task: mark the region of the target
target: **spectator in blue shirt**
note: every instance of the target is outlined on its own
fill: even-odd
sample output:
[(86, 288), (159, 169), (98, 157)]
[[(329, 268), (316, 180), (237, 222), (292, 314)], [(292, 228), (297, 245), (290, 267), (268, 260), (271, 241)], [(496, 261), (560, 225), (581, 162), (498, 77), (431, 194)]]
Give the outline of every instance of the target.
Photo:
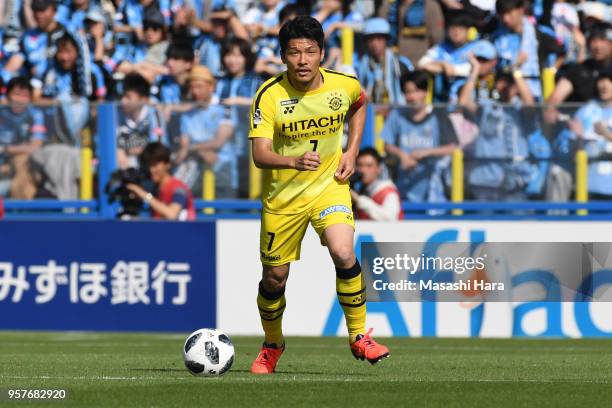
[(28, 168), (28, 161), (32, 153), (41, 148), (46, 138), (47, 133), (42, 112), (31, 105), (33, 94), (33, 90), (28, 79), (24, 77), (15, 77), (7, 85), (8, 106), (0, 108), (0, 197), (10, 195), (11, 198), (32, 199), (36, 192), (36, 187)]
[(210, 22), (211, 27), (211, 31), (200, 36), (195, 42), (194, 48), (197, 50), (199, 64), (208, 67), (216, 78), (222, 75), (221, 48), (223, 43), (232, 38), (240, 38), (249, 41), (249, 35), (247, 30), (238, 17), (230, 11), (217, 11), (212, 14)]
[(612, 160), (601, 159), (605, 156), (609, 158), (612, 153), (612, 68), (601, 72), (596, 82), (597, 92), (597, 99), (592, 100), (587, 104), (581, 107), (576, 113), (574, 119), (571, 123), (571, 127), (577, 137), (583, 140), (585, 149), (590, 157), (588, 176), (588, 182), (589, 198), (596, 199), (612, 200)]
[[(529, 195), (538, 196), (543, 192), (544, 183), (548, 173), (548, 160), (550, 156), (550, 146), (540, 130), (538, 117), (534, 108), (535, 100), (527, 83), (520, 71), (497, 73), (491, 97), (487, 99), (481, 99), (477, 106), (474, 97), (474, 89), (478, 80), (479, 62), (475, 57), (470, 57), (474, 68), (460, 94), (459, 105), (466, 108), (465, 116), (479, 126), (479, 135), (472, 143), (465, 147), (466, 154), (467, 182), (470, 192), (477, 200), (490, 201), (504, 200), (509, 201), (525, 200)], [(540, 163), (529, 159), (543, 159)]]
[[(262, 76), (264, 78), (269, 78), (281, 72), (285, 67), (280, 54), (280, 45), (277, 41), (276, 48), (260, 48), (257, 52), (257, 60), (255, 66), (255, 72)], [(279, 15), (280, 26), (292, 19), (301, 14), (306, 14), (304, 10), (299, 6), (295, 4), (287, 4), (280, 10)]]
[(166, 61), (167, 74), (160, 77), (157, 81), (154, 87), (153, 93), (160, 102), (167, 104), (177, 104), (187, 99), (188, 86), (188, 81), (191, 70), (194, 65), (194, 52), (190, 44), (185, 41), (172, 43), (167, 50)]
[(525, 16), (525, 0), (497, 0), (496, 5), (497, 14), (503, 26), (493, 34), (493, 42), (497, 50), (499, 69), (505, 68), (511, 71), (520, 70), (527, 82), (534, 98), (540, 101), (542, 96), (541, 73), (542, 69), (552, 65), (556, 65), (557, 59), (562, 57), (565, 52), (563, 47), (554, 37), (552, 30), (548, 30), (549, 34), (545, 33), (542, 28), (538, 27)]
[[(471, 64), (470, 72), (470, 76), (474, 75), (475, 83), (472, 89), (472, 96), (477, 103), (490, 99), (489, 78), (494, 74), (497, 63), (497, 55), (495, 47), (488, 40), (479, 40), (470, 46), (470, 51), (468, 55), (470, 61), (472, 55), (479, 64)], [(457, 103), (461, 89), (466, 85), (468, 78), (461, 78), (455, 80), (450, 88), (449, 95), (449, 102), (453, 105)]]
[(117, 140), (117, 162), (120, 168), (138, 167), (138, 157), (148, 143), (155, 142), (167, 143), (164, 119), (154, 106), (149, 103), (150, 91), (150, 84), (141, 76), (137, 74), (129, 74), (124, 81), (124, 93), (121, 99), (122, 107), (120, 113)]
[(70, 142), (77, 143), (80, 139), (80, 132), (86, 125), (90, 117), (89, 106), (89, 100), (104, 100), (107, 92), (102, 71), (98, 65), (94, 64), (82, 54), (82, 49), (72, 35), (67, 33), (57, 41), (57, 53), (43, 76), (41, 88), (35, 90), (35, 97), (42, 96), (43, 99), (61, 102), (59, 106), (52, 106), (47, 109), (48, 114), (59, 114)]
[(283, 0), (260, 0), (255, 3), (253, 7), (249, 8), (243, 17), (242, 20), (252, 39), (254, 39), (259, 53), (262, 48), (267, 48), (274, 51), (278, 44), (278, 35), (280, 28), (280, 12), (287, 2)]
[(449, 98), (449, 89), (457, 78), (467, 78), (471, 69), (468, 56), (473, 52), (473, 48), (476, 42), (468, 40), (468, 33), (469, 29), (473, 24), (471, 19), (467, 14), (460, 12), (451, 13), (445, 21), (447, 29), (446, 32), (446, 40), (430, 48), (427, 52), (418, 62), (418, 68), (435, 75), (434, 94), (437, 101), (446, 102)]
[(405, 74), (413, 69), (412, 63), (405, 57), (396, 54), (391, 48), (388, 43), (390, 32), (390, 24), (382, 18), (372, 18), (366, 21), (364, 28), (364, 33), (366, 44), (366, 53), (356, 63), (355, 70), (370, 102), (380, 104), (406, 105), (406, 103), (400, 82), (400, 80)]
[(388, 154), (397, 158), (398, 163), (395, 171), (396, 182), (402, 197), (410, 202), (440, 202), (446, 200), (444, 182), (445, 175), (450, 161), (449, 156), (458, 144), (457, 137), (445, 111), (434, 111), (432, 106), (426, 103), (428, 83), (428, 74), (423, 71), (413, 71), (405, 74), (401, 79), (401, 83), (407, 107), (401, 107), (391, 110), (386, 120), (381, 136), (385, 143), (385, 150)]
[(210, 168), (214, 171), (216, 181), (215, 198), (230, 198), (236, 196), (237, 182), (237, 167), (235, 147), (231, 140), (234, 134), (234, 126), (235, 120), (231, 116), (231, 110), (226, 107), (212, 103), (215, 86), (215, 78), (207, 67), (195, 66), (192, 71), (190, 78), (190, 87), (191, 95), (195, 104), (191, 110), (182, 114), (180, 127), (181, 131), (180, 146), (174, 162), (178, 165), (174, 175), (189, 186), (196, 196), (201, 195), (202, 175), (205, 168)]
[(120, 63), (115, 71), (127, 74), (134, 72), (138, 73), (147, 79), (152, 84), (159, 75), (163, 75), (166, 71), (165, 65), (166, 61), (166, 55), (169, 43), (166, 39), (166, 29), (164, 25), (164, 19), (162, 14), (158, 10), (146, 13), (143, 22), (144, 33), (145, 41), (134, 46), (131, 58)]
[(56, 10), (56, 3), (52, 0), (32, 0), (31, 6), (36, 24), (36, 28), (32, 29), (26, 31), (22, 39), (21, 48), (20, 52), (12, 56), (5, 69), (15, 75), (21, 71), (25, 74), (30, 75), (37, 80), (41, 80), (48, 66), (49, 62), (53, 60), (57, 49), (57, 41), (67, 33), (66, 28), (55, 20)]
[(245, 40), (236, 38), (230, 40), (223, 44), (222, 51), (222, 58), (224, 74), (217, 82), (216, 93), (221, 103), (227, 105), (237, 105), (248, 106), (250, 105), (257, 90), (262, 83), (262, 79), (254, 72), (255, 56), (251, 49), (250, 43)]
[(346, 71), (347, 67), (342, 67), (341, 32), (342, 28), (349, 28), (358, 33), (362, 31), (365, 20), (364, 16), (356, 10), (351, 9), (355, 0), (322, 0), (318, 8), (314, 11), (313, 15), (321, 24), (325, 33), (325, 49), (326, 56), (324, 66), (331, 68)]
[(106, 96), (106, 88), (103, 75), (99, 66), (93, 64), (89, 61), (85, 61), (86, 66), (78, 68), (79, 54), (79, 46), (75, 39), (71, 35), (66, 34), (57, 41), (57, 51), (53, 63), (44, 74), (41, 89), (43, 97), (64, 100), (68, 100), (73, 97), (84, 97), (93, 100), (103, 100)]

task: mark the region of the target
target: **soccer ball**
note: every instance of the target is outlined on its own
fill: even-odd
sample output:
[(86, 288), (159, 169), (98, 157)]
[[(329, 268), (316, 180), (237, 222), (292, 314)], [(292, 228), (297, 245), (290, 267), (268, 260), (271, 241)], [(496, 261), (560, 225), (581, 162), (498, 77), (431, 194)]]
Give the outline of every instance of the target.
[(220, 376), (227, 372), (232, 366), (234, 359), (234, 347), (229, 337), (224, 333), (216, 329), (208, 329), (204, 328), (196, 331), (189, 335), (186, 340), (183, 349), (183, 354), (185, 365), (191, 374), (198, 376)]

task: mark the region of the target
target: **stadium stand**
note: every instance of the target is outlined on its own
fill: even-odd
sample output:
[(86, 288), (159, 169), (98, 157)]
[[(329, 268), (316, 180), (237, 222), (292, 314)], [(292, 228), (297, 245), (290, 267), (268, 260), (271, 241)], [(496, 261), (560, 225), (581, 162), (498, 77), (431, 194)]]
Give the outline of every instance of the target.
[[(372, 101), (362, 147), (375, 147), (384, 157), (383, 177), (391, 177), (401, 192), (406, 217), (492, 214), (554, 216), (605, 215), (609, 207), (596, 201), (612, 199), (612, 6), (610, 0), (596, 2), (539, 0), (321, 0), (317, 1), (171, 0), (1, 0), (0, 7), (0, 191), (7, 218), (39, 216), (83, 217), (114, 216), (117, 206), (108, 203), (108, 182), (116, 169), (138, 167), (138, 154), (148, 141), (161, 141), (173, 150), (173, 173), (193, 189), (200, 217), (253, 217), (258, 205), (259, 173), (250, 162), (247, 140), (249, 104), (259, 84), (283, 69), (277, 35), (281, 23), (298, 14), (309, 14), (320, 20), (326, 33), (326, 67), (357, 76)], [(437, 146), (451, 147), (440, 154)]]

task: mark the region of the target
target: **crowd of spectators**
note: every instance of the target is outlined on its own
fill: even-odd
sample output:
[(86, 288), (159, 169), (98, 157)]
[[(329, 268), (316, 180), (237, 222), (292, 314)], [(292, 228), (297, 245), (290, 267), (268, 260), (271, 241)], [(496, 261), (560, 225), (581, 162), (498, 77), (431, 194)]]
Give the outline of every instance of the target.
[[(570, 199), (572, 192), (572, 153), (583, 146), (590, 156), (589, 185), (594, 197), (612, 198), (612, 161), (605, 160), (612, 151), (612, 2), (608, 0), (310, 0), (0, 0), (0, 95), (7, 105), (0, 107), (0, 196), (19, 198), (47, 197), (74, 198), (76, 178), (52, 165), (59, 161), (78, 169), (78, 151), (53, 146), (57, 142), (77, 148), (86, 133), (95, 135), (92, 102), (109, 100), (122, 101), (117, 136), (117, 164), (123, 168), (138, 166), (138, 156), (149, 142), (161, 142), (172, 149), (172, 173), (193, 190), (195, 196), (201, 195), (203, 170), (212, 169), (216, 176), (216, 197), (243, 197), (240, 182), (248, 169), (245, 113), (259, 84), (283, 69), (278, 39), (279, 25), (299, 14), (310, 14), (321, 22), (327, 36), (324, 66), (357, 76), (377, 114), (386, 117), (382, 135), (386, 153), (380, 174), (394, 178), (402, 201), (444, 201), (448, 197), (450, 152), (459, 147), (465, 151), (467, 197), (481, 200)], [(355, 55), (350, 63), (343, 59), (342, 30), (348, 27), (354, 32)], [(549, 95), (545, 93), (547, 75), (556, 75)]]

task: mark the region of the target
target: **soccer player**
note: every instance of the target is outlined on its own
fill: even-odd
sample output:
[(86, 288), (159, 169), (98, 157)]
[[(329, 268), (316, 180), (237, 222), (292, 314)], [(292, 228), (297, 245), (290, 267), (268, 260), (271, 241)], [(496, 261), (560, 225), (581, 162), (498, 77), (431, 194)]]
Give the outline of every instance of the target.
[[(315, 228), (323, 245), (327, 246), (336, 269), (336, 287), (339, 301), (343, 309), (349, 333), (350, 348), (356, 359), (367, 359), (372, 365), (390, 354), (388, 348), (375, 342), (365, 328), (366, 311), (365, 302), (365, 290), (360, 267), (354, 252), (354, 224), (348, 178), (353, 174), (365, 120), (365, 96), (356, 77), (319, 68), (324, 56), (324, 32), (319, 22), (308, 16), (299, 16), (282, 26), (279, 35), (282, 59), (288, 69), (265, 82), (258, 91), (251, 109), (250, 139), (252, 139), (253, 160), (258, 167), (264, 169), (263, 209), (260, 236), (260, 257), (263, 267), (257, 302), (266, 339), (251, 369), (253, 373), (264, 374), (273, 373), (285, 346), (282, 330), (282, 317), (285, 306), (285, 286), (289, 272), (290, 262), (299, 260), (301, 243), (309, 222)], [(349, 136), (346, 152), (341, 151), (341, 141), (345, 118), (348, 118)]]

